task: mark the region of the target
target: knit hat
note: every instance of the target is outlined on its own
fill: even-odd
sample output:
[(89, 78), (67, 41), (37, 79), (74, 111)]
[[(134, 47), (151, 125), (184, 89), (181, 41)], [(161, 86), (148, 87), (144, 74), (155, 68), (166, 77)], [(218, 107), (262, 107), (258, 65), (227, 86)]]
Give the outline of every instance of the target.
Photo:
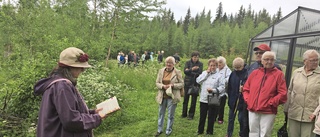
[(270, 47), (266, 44), (260, 44), (260, 45), (254, 48), (253, 50), (255, 51), (259, 50), (266, 51), (271, 51)]
[(89, 56), (80, 49), (73, 47), (69, 47), (61, 52), (60, 55), (59, 62), (59, 66), (67, 66), (72, 67), (85, 68), (89, 68), (92, 66), (88, 64)]

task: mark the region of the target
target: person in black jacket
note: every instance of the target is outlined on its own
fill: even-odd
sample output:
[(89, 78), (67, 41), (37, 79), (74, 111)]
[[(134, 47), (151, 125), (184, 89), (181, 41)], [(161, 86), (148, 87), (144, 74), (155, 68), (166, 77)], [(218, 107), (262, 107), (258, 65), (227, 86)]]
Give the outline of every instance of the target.
[[(202, 73), (203, 69), (203, 63), (199, 61), (199, 59), (200, 53), (196, 51), (191, 54), (191, 59), (185, 63), (184, 72), (185, 76), (184, 80), (185, 84), (184, 89), (186, 93), (184, 97), (183, 108), (182, 112), (182, 116), (183, 118), (188, 117), (189, 120), (192, 120), (194, 117), (194, 115), (196, 107), (196, 103), (197, 97), (199, 95), (194, 94), (192, 95), (188, 94), (188, 90), (194, 86), (199, 86), (196, 82), (196, 78)], [(192, 97), (191, 102), (190, 108), (187, 116), (188, 106), (190, 96)]]

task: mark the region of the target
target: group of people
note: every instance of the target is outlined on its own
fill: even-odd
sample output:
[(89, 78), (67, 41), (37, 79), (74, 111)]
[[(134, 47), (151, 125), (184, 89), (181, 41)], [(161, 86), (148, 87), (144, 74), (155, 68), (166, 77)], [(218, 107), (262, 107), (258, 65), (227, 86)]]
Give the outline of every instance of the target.
[[(141, 61), (142, 65), (144, 65), (146, 61), (151, 60), (149, 61), (154, 61), (154, 53), (149, 51), (144, 51), (142, 55), (141, 56), (133, 51), (130, 51), (126, 56), (121, 50), (117, 55), (118, 67), (123, 66), (124, 66), (126, 63), (129, 67), (132, 63), (134, 67), (138, 66), (138, 65)], [(158, 63), (162, 63), (163, 61), (163, 57), (164, 51), (158, 51), (157, 58)]]
[[(228, 98), (229, 114), (228, 122), (227, 137), (233, 136), (234, 122), (237, 114), (240, 127), (239, 136), (244, 137), (270, 137), (277, 112), (277, 108), (280, 104), (284, 104), (284, 111), (288, 118), (288, 132), (290, 137), (320, 137), (320, 119), (318, 118), (320, 110), (320, 81), (319, 53), (315, 50), (308, 50), (304, 52), (303, 57), (304, 66), (294, 71), (287, 90), (286, 82), (283, 73), (279, 66), (275, 64), (276, 56), (267, 44), (262, 44), (254, 48), (256, 60), (252, 65), (246, 66), (243, 59), (238, 57), (233, 60), (233, 72), (227, 67), (225, 57), (213, 58), (208, 60), (208, 67), (203, 71), (203, 63), (198, 60), (200, 56), (199, 52), (192, 52), (190, 60), (186, 62), (183, 72), (185, 75), (184, 79), (181, 71), (175, 67), (176, 62), (174, 57), (170, 56), (165, 59), (165, 67), (159, 70), (156, 81), (156, 86), (158, 89), (156, 100), (159, 104), (158, 126), (156, 136), (162, 135), (166, 108), (168, 111), (168, 118), (165, 133), (168, 137), (173, 131), (174, 116), (177, 105), (184, 97), (182, 113), (182, 117), (193, 121), (195, 114), (197, 96), (200, 96), (200, 114), (197, 134), (204, 134), (205, 124), (207, 119), (206, 135), (214, 135), (214, 124), (217, 119), (223, 123), (223, 118), (219, 117), (219, 113), (223, 112), (224, 104), (224, 98)], [(62, 51), (57, 66), (47, 78), (39, 80), (35, 85), (34, 90), (34, 94), (42, 97), (37, 127), (37, 137), (62, 136), (93, 137), (92, 129), (98, 127), (103, 119), (108, 116), (99, 112), (103, 109), (89, 109), (81, 94), (76, 87), (77, 83), (77, 79), (82, 72), (91, 67), (88, 63), (89, 56), (80, 49), (74, 47), (70, 47)], [(210, 105), (208, 97), (211, 94), (218, 94), (220, 99), (220, 105)], [(191, 94), (190, 90), (198, 89), (194, 87), (200, 87), (198, 94)], [(188, 103), (191, 96), (191, 104), (188, 112)]]
[[(315, 136), (320, 137), (320, 119), (317, 119), (320, 109), (320, 93), (319, 95), (320, 82), (319, 53), (315, 50), (307, 50), (303, 55), (304, 66), (295, 70), (291, 79), (288, 89), (284, 75), (280, 67), (276, 63), (276, 54), (272, 52), (269, 46), (264, 43), (254, 48), (256, 62), (247, 67), (242, 58), (238, 57), (233, 60), (233, 70), (232, 72), (226, 64), (226, 59), (223, 57), (213, 58), (208, 60), (208, 68), (203, 71), (203, 64), (199, 60), (200, 55), (199, 52), (192, 52), (190, 60), (186, 62), (183, 72), (186, 76), (182, 79), (181, 71), (174, 67), (175, 63), (174, 58), (170, 56), (165, 60), (166, 66), (159, 70), (156, 83), (158, 89), (157, 100), (159, 107), (158, 128), (155, 136), (159, 136), (163, 131), (163, 126), (165, 111), (166, 107), (168, 110), (168, 123), (165, 131), (166, 135), (170, 135), (173, 130), (174, 114), (177, 104), (183, 98), (182, 117), (190, 120), (194, 119), (197, 101), (197, 96), (200, 96), (200, 114), (197, 134), (200, 135), (205, 133), (212, 136), (214, 132), (214, 124), (217, 120), (219, 124), (223, 124), (224, 105), (227, 103), (229, 108), (228, 129), (226, 131), (226, 137), (233, 137), (234, 123), (237, 115), (239, 123), (239, 131), (238, 136), (245, 137), (270, 137), (272, 133), (274, 123), (279, 105), (284, 104), (284, 111), (288, 118), (288, 132), (290, 137), (311, 137)], [(210, 105), (208, 95), (218, 93), (220, 101), (220, 105)], [(197, 89), (193, 87), (200, 87), (199, 94), (191, 94), (190, 90)], [(172, 86), (172, 92), (174, 96), (167, 95), (166, 90)], [(190, 108), (188, 108), (190, 96), (191, 98)], [(183, 97), (181, 94), (181, 89), (185, 93)], [(207, 126), (205, 131), (205, 125), (207, 119)]]

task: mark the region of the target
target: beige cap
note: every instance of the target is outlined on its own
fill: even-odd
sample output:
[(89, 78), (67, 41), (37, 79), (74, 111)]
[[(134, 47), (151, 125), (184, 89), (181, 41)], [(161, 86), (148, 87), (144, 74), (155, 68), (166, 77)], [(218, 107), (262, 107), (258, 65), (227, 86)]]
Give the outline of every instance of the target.
[(74, 47), (70, 47), (64, 50), (60, 53), (59, 64), (60, 64), (72, 67), (85, 68), (89, 68), (92, 66), (88, 64), (89, 56), (80, 49)]

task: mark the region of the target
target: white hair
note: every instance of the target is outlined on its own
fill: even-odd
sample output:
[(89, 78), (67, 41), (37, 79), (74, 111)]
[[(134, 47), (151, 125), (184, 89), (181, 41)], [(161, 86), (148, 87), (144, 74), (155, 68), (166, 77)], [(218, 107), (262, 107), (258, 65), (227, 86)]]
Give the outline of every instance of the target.
[(233, 67), (238, 66), (242, 66), (240, 67), (244, 66), (244, 60), (242, 58), (238, 57), (234, 59), (233, 62)]
[(276, 61), (276, 56), (274, 52), (270, 51), (266, 51), (262, 56), (262, 60), (263, 58), (264, 60), (265, 56), (273, 56), (273, 57)]
[(313, 49), (311, 49), (306, 51), (305, 51), (303, 55), (303, 60), (304, 60), (308, 59), (310, 54), (314, 53), (317, 54), (318, 58), (320, 57), (319, 53), (317, 53), (319, 52)]
[(173, 64), (175, 64), (175, 58), (171, 56), (168, 56), (165, 60), (166, 64), (168, 61), (172, 61)]
[(218, 58), (217, 56), (217, 61), (219, 62), (223, 62), (221, 63), (226, 64), (226, 60), (223, 56), (219, 56)]

